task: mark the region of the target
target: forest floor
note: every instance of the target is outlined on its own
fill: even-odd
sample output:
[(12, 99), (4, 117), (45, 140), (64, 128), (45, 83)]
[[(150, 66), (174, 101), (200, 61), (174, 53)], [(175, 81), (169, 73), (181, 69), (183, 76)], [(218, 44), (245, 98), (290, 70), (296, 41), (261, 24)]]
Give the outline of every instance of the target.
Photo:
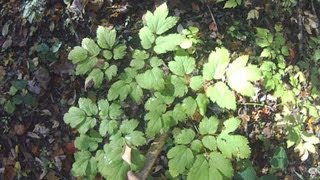
[[(97, 25), (114, 26), (122, 37), (129, 38), (136, 35), (141, 27), (141, 20), (144, 13), (148, 10), (153, 10), (161, 1), (139, 0), (119, 0), (91, 1), (87, 4), (82, 4), (86, 1), (75, 1), (69, 5), (62, 0), (33, 0), (34, 4), (13, 0), (0, 0), (0, 8), (0, 44), (1, 48), (0, 57), (0, 179), (72, 179), (70, 172), (74, 160), (72, 156), (75, 152), (74, 141), (77, 132), (64, 123), (63, 116), (68, 110), (84, 94), (95, 99), (95, 90), (83, 88), (84, 78), (74, 75), (75, 66), (67, 58), (71, 47), (79, 44), (84, 37), (95, 37)], [(202, 54), (207, 54), (216, 47), (217, 42), (222, 42), (232, 52), (236, 51), (245, 54), (258, 54), (256, 48), (247, 43), (255, 38), (255, 27), (262, 27), (272, 30), (277, 23), (282, 24), (290, 52), (286, 60), (288, 64), (296, 64), (303, 55), (301, 51), (301, 41), (297, 37), (302, 27), (298, 25), (299, 14), (296, 6), (286, 11), (280, 11), (275, 4), (265, 1), (254, 1), (250, 4), (232, 9), (224, 9), (222, 4), (206, 3), (195, 1), (172, 0), (168, 2), (170, 13), (181, 17), (179, 23), (185, 27), (189, 25), (197, 26), (200, 30), (199, 36), (206, 43), (201, 48)], [(240, 113), (243, 118), (257, 116), (262, 119), (260, 123), (253, 121), (241, 127), (242, 131), (248, 135), (252, 150), (251, 160), (256, 168), (259, 175), (263, 175), (270, 167), (270, 159), (275, 147), (271, 144), (284, 143), (280, 140), (281, 134), (274, 123), (270, 120), (274, 114), (269, 108), (251, 108), (242, 110), (246, 113)], [(287, 152), (290, 160), (288, 171), (278, 176), (287, 179), (295, 179), (297, 173), (309, 178), (308, 170), (316, 165), (320, 158), (314, 157), (315, 161), (306, 161), (302, 164), (299, 157), (292, 149)], [(310, 3), (305, 3), (301, 10), (306, 23), (303, 27), (303, 43), (306, 47), (309, 37), (319, 33), (314, 27), (318, 26), (315, 19), (319, 13), (312, 17), (313, 9)], [(248, 12), (253, 9), (257, 10), (259, 19), (248, 19)], [(269, 137), (264, 142), (255, 137), (262, 133)], [(167, 167), (167, 162), (158, 160), (163, 167)], [(155, 176), (161, 176), (158, 171)], [(319, 2), (316, 9), (320, 9)]]

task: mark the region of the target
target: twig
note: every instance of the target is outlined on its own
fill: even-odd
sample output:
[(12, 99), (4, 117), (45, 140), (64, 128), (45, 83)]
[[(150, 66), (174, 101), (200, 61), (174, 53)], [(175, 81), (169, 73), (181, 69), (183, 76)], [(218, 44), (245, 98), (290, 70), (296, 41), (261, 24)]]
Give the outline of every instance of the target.
[(304, 53), (303, 48), (304, 50), (303, 45), (303, 29), (302, 14), (302, 4), (301, 0), (299, 0), (298, 3), (297, 9), (298, 13), (298, 24), (299, 28), (298, 39), (299, 45), (298, 43), (299, 53), (300, 58), (303, 58), (304, 54), (303, 51)]
[(218, 29), (217, 24), (214, 17), (212, 12), (208, 4), (206, 4), (207, 7), (210, 13), (212, 20), (216, 27), (216, 31), (218, 32)]
[(137, 175), (139, 178), (139, 180), (146, 180), (152, 170), (152, 168), (156, 161), (158, 156), (162, 150), (163, 147), (168, 136), (168, 133), (166, 132), (162, 134), (151, 144), (151, 145), (146, 156), (147, 161), (146, 162), (144, 167), (141, 171), (137, 173)]
[[(311, 6), (312, 10), (317, 22), (316, 22), (319, 28), (320, 25), (318, 24), (320, 23), (319, 20), (319, 19), (316, 12), (314, 4), (314, 0), (311, 0)], [(319, 36), (319, 30), (317, 27), (315, 30), (317, 37)]]

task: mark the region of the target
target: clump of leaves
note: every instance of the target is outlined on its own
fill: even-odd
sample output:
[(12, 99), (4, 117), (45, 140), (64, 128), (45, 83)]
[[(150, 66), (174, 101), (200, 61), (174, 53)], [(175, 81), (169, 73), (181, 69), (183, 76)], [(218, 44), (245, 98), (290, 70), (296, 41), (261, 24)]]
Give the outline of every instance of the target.
[[(116, 30), (98, 26), (96, 41), (89, 38), (83, 39), (81, 46), (74, 47), (69, 54), (69, 59), (77, 65), (76, 74), (87, 76), (85, 86), (92, 80), (98, 89), (106, 79), (109, 85), (104, 94), (98, 97), (107, 97), (96, 102), (86, 98), (80, 98), (77, 106), (71, 107), (64, 117), (64, 121), (73, 128), (77, 129), (80, 134), (75, 141), (75, 146), (80, 151), (76, 153), (72, 171), (75, 176), (83, 176), (93, 179), (98, 173), (108, 179), (126, 179), (127, 171), (140, 171), (146, 160), (140, 151), (141, 147), (161, 133), (168, 132), (174, 138), (174, 144), (167, 143), (169, 164), (169, 176), (173, 178), (198, 179), (231, 179), (235, 173), (232, 162), (249, 158), (251, 153), (248, 141), (244, 136), (237, 134), (237, 129), (241, 123), (239, 119), (232, 116), (237, 108), (236, 98), (243, 96), (250, 98), (255, 96), (256, 88), (255, 84), (264, 74), (260, 70), (270, 69), (268, 86), (270, 90), (274, 90), (272, 83), (278, 84), (283, 76), (273, 78), (274, 74), (278, 73), (279, 62), (272, 62), (273, 58), (286, 55), (281, 51), (277, 51), (279, 46), (285, 52), (285, 41), (278, 35), (273, 36), (268, 30), (259, 29), (257, 42), (259, 46), (270, 50), (270, 63), (261, 68), (250, 63), (248, 54), (231, 59), (230, 51), (223, 47), (217, 48), (210, 53), (207, 61), (202, 64), (193, 57), (194, 51), (187, 51), (197, 43), (195, 34), (197, 30), (192, 28), (180, 34), (169, 31), (178, 23), (179, 17), (170, 16), (167, 4), (162, 4), (153, 12), (148, 11), (144, 16), (143, 25), (138, 34), (141, 46), (135, 48), (130, 52), (126, 52), (126, 45), (118, 43), (122, 40), (116, 38)], [(225, 113), (224, 118), (218, 115), (213, 116), (208, 110), (212, 106)], [(126, 109), (132, 104), (144, 108), (134, 113)], [(291, 78), (290, 82), (299, 90), (301, 83), (300, 79)], [(292, 69), (282, 68), (283, 74), (293, 74)], [(130, 61), (117, 61), (125, 57)], [(297, 90), (289, 91), (296, 96)], [(233, 1), (240, 5), (242, 1)]]
[[(248, 64), (249, 56), (245, 55), (239, 57), (230, 64), (230, 54), (227, 49), (223, 48), (216, 48), (216, 51), (213, 51), (209, 56), (208, 62), (203, 65), (203, 80), (208, 81), (216, 80), (216, 83), (207, 87), (206, 91), (206, 95), (210, 98), (210, 100), (218, 104), (220, 107), (235, 110), (236, 108), (236, 99), (235, 92), (236, 92), (242, 95), (251, 97), (255, 95), (255, 86), (251, 83), (259, 80), (261, 76), (259, 68), (256, 65)], [(226, 82), (222, 81), (225, 80)]]
[(8, 113), (12, 114), (15, 110), (17, 105), (35, 105), (35, 98), (27, 89), (28, 82), (25, 80), (13, 80), (15, 81), (11, 81), (11, 84), (10, 89), (8, 93), (10, 96), (6, 101), (4, 105), (4, 110)]
[(81, 46), (77, 46), (72, 49), (69, 54), (68, 57), (73, 63), (77, 65), (76, 70), (76, 75), (87, 75), (86, 82), (86, 87), (91, 81), (94, 83), (94, 87), (96, 88), (100, 87), (105, 77), (110, 81), (117, 73), (118, 69), (116, 65), (110, 65), (111, 62), (123, 59), (126, 53), (126, 45), (122, 44), (117, 41), (115, 29), (111, 30), (105, 27), (99, 26), (97, 30), (97, 42), (89, 38), (84, 38), (82, 41)]
[(256, 36), (256, 44), (263, 49), (260, 55), (260, 57), (266, 58), (275, 62), (280, 69), (284, 69), (285, 67), (285, 57), (289, 55), (289, 49), (287, 45), (286, 44), (286, 40), (282, 32), (282, 25), (278, 23), (275, 27), (276, 32), (274, 36), (268, 29), (260, 28), (256, 28), (257, 31)]
[[(93, 178), (99, 173), (108, 179), (124, 179), (127, 171), (140, 169), (144, 161), (144, 157), (139, 152), (137, 148), (147, 143), (143, 132), (136, 130), (139, 124), (139, 120), (122, 118), (123, 111), (121, 107), (118, 103), (114, 102), (110, 104), (107, 100), (102, 99), (95, 103), (91, 100), (86, 98), (80, 98), (78, 102), (78, 107), (71, 107), (68, 112), (64, 116), (64, 121), (72, 127), (77, 129), (80, 134), (75, 141), (75, 147), (79, 150), (75, 155), (75, 163), (73, 164), (72, 171), (73, 175), (78, 176), (82, 176), (90, 178)], [(109, 139), (109, 143), (104, 145), (103, 149), (98, 149), (104, 138)]]
[(191, 129), (183, 129), (176, 135), (174, 140), (175, 146), (168, 151), (167, 155), (169, 159), (169, 172), (174, 178), (180, 174), (187, 174), (187, 179), (214, 179), (221, 180), (225, 178), (232, 178), (234, 173), (231, 163), (232, 158), (242, 159), (250, 157), (250, 148), (248, 145), (248, 140), (243, 136), (237, 135), (233, 135), (233, 132), (240, 126), (240, 120), (236, 118), (231, 118), (223, 122), (224, 126), (218, 135), (216, 135), (219, 128), (220, 121), (215, 117), (205, 118), (200, 123), (198, 128), (202, 138), (195, 138), (196, 136), (195, 132)]

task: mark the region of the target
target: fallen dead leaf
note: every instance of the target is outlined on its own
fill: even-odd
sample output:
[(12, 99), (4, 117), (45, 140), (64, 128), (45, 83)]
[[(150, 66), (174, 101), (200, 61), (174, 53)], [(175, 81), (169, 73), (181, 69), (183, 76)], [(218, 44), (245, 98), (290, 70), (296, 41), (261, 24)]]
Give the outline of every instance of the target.
[(2, 66), (0, 66), (0, 80), (1, 80), (5, 77), (6, 73), (6, 71), (4, 67)]
[(24, 134), (25, 134), (26, 130), (25, 126), (22, 124), (16, 124), (14, 127), (14, 131), (16, 135), (21, 136)]
[(67, 154), (74, 154), (76, 150), (75, 147), (74, 142), (70, 142), (66, 144), (66, 150)]
[(128, 180), (139, 180), (139, 179), (132, 171), (128, 171), (127, 176)]
[(46, 68), (42, 66), (40, 67), (39, 67), (37, 71), (35, 73), (35, 77), (38, 81), (40, 84), (42, 88), (47, 89), (47, 86), (51, 78), (50, 77), (49, 71)]
[(128, 163), (130, 166), (131, 164), (131, 151), (132, 149), (127, 145), (126, 144), (125, 150), (122, 156), (122, 159)]

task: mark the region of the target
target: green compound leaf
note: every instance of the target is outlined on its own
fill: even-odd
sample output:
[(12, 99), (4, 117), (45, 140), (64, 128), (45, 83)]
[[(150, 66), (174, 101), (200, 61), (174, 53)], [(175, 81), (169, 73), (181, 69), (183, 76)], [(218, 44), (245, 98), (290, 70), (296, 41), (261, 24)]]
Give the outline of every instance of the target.
[(216, 48), (214, 52), (213, 50), (210, 54), (208, 59), (208, 63), (204, 64), (203, 69), (203, 76), (205, 80), (209, 81), (213, 79), (219, 79), (223, 78), (225, 72), (228, 65), (230, 61), (230, 57), (229, 59), (230, 54), (228, 50), (224, 48)]
[(191, 57), (185, 56), (175, 56), (175, 61), (170, 61), (168, 65), (171, 72), (173, 72), (173, 74), (180, 76), (184, 76), (185, 74), (189, 74), (194, 70), (195, 66), (195, 59)]
[(203, 147), (203, 145), (201, 141), (197, 139), (196, 139), (193, 141), (192, 142), (190, 147), (194, 152), (199, 153)]
[(98, 102), (99, 116), (103, 119), (107, 118), (108, 116), (109, 107), (109, 103), (108, 100), (102, 99), (103, 100), (99, 100)]
[(174, 17), (170, 16), (172, 17), (167, 17), (164, 21), (164, 23), (159, 27), (157, 27), (157, 32), (155, 33), (159, 35), (162, 34), (170, 29), (176, 25), (179, 19), (179, 17)]
[(96, 119), (91, 117), (87, 117), (87, 115), (91, 114), (92, 112), (96, 112), (94, 115), (97, 114), (97, 110), (95, 111), (96, 105), (91, 102), (91, 100), (89, 100), (90, 102), (90, 104), (83, 106), (85, 105), (80, 105), (83, 102), (81, 101), (86, 101), (86, 99), (80, 98), (79, 101), (80, 108), (72, 107), (69, 110), (64, 116), (64, 119), (65, 123), (70, 124), (71, 127), (73, 128), (77, 128), (80, 134), (85, 134), (89, 129), (93, 128), (96, 124)]
[(143, 133), (139, 131), (134, 131), (129, 134), (125, 136), (125, 138), (126, 142), (130, 145), (137, 146), (135, 147), (141, 146), (146, 144), (146, 140)]
[(150, 98), (149, 98), (145, 104), (145, 110), (148, 111), (145, 116), (144, 119), (149, 122), (148, 123), (147, 126), (146, 133), (148, 137), (153, 137), (162, 130), (163, 126), (163, 125), (161, 117), (164, 112), (165, 112), (167, 107), (163, 99), (152, 97)]
[(79, 46), (74, 47), (71, 51), (70, 51), (68, 55), (68, 59), (72, 61), (73, 64), (75, 64), (79, 62), (84, 61), (86, 58), (87, 60), (88, 54), (88, 52), (83, 48)]
[(188, 169), (191, 167), (194, 160), (194, 156), (191, 150), (192, 149), (190, 149), (183, 145), (177, 145), (169, 150), (167, 154), (167, 156), (169, 159), (169, 170), (170, 174), (174, 177), (178, 176), (180, 174), (184, 173), (186, 169)]
[(105, 167), (108, 168), (107, 175), (103, 177), (105, 177), (107, 179), (126, 179), (127, 175), (127, 173), (130, 169), (130, 167), (126, 162), (122, 160), (117, 160), (119, 161), (112, 162), (109, 166)]
[(241, 121), (237, 118), (233, 118), (235, 117), (231, 118), (227, 119), (229, 120), (224, 121), (224, 128), (222, 132), (223, 133), (227, 134), (235, 131), (240, 125)]
[(110, 89), (109, 89), (107, 97), (109, 101), (111, 101), (117, 99), (119, 96), (120, 101), (122, 101), (126, 99), (129, 94), (131, 90), (131, 89), (130, 85), (125, 82), (126, 81), (120, 80), (111, 85)]
[(245, 136), (237, 135), (230, 135), (229, 133), (233, 132), (238, 128), (240, 124), (240, 120), (236, 118), (230, 118), (224, 122), (224, 128), (217, 138), (217, 142), (219, 150), (221, 151), (223, 155), (230, 159), (234, 156), (235, 157), (243, 159), (249, 157), (251, 152), (250, 151), (249, 143)]
[(286, 170), (289, 162), (288, 159), (285, 149), (282, 147), (277, 147), (277, 148), (270, 162), (272, 169), (276, 171), (282, 171)]
[(167, 31), (173, 27), (174, 26), (175, 26), (179, 18), (177, 17), (167, 17), (169, 12), (168, 8), (165, 2), (163, 4), (156, 8), (156, 10), (152, 14), (149, 10), (145, 15), (145, 23), (152, 32), (157, 34), (159, 35)]
[(102, 137), (104, 137), (108, 134), (107, 133), (111, 134), (109, 133), (114, 131), (112, 131), (112, 127), (109, 125), (111, 125), (109, 120), (104, 119), (102, 120), (101, 121), (99, 128), (99, 132)]
[(12, 114), (15, 110), (16, 106), (15, 106), (14, 102), (13, 102), (9, 100), (9, 101), (6, 102), (4, 106), (4, 110), (8, 113)]
[(269, 30), (268, 29), (260, 28), (256, 28), (257, 31), (256, 38), (257, 36), (256, 40), (256, 44), (261, 47), (263, 48), (266, 47), (271, 46), (271, 45), (273, 41), (273, 36)]
[(93, 57), (97, 56), (100, 52), (100, 48), (99, 47), (95, 42), (94, 40), (87, 38), (85, 38), (83, 39), (81, 44), (84, 49), (88, 51), (90, 56)]
[(145, 60), (149, 58), (149, 55), (146, 51), (142, 50), (135, 50), (132, 57), (134, 59)]
[(135, 101), (133, 102), (140, 103), (141, 99), (142, 101), (143, 95), (143, 91), (141, 87), (136, 83), (132, 83), (130, 84), (131, 86), (132, 91), (130, 93), (130, 97)]
[(136, 79), (136, 81), (140, 87), (145, 89), (152, 90), (160, 90), (164, 88), (164, 83), (163, 72), (160, 68), (156, 67), (155, 67), (150, 70), (145, 71), (143, 74), (139, 74), (135, 77)]
[(218, 152), (214, 152), (210, 154), (209, 159), (208, 161), (205, 156), (201, 154), (202, 155), (197, 155), (195, 162), (190, 170), (188, 174), (187, 180), (191, 180), (195, 179), (204, 180), (213, 179), (218, 180), (231, 179), (233, 175), (233, 171), (231, 162)]
[(158, 67), (163, 64), (164, 64), (163, 60), (157, 57), (153, 57), (151, 58), (150, 59), (150, 63), (151, 67)]
[(233, 89), (239, 93), (245, 96), (252, 96), (255, 94), (255, 90), (254, 85), (250, 82), (253, 82), (259, 80), (261, 76), (260, 69), (254, 65), (250, 65), (246, 66), (249, 57), (247, 56), (240, 56), (240, 57), (236, 59), (233, 63), (231, 63), (227, 71), (227, 77), (228, 85)]
[(207, 106), (209, 102), (208, 97), (204, 94), (198, 94), (197, 98), (196, 99), (199, 109), (200, 114), (203, 116), (205, 116), (207, 110)]
[(80, 134), (84, 134), (89, 130), (95, 127), (97, 120), (95, 118), (91, 117), (87, 117), (79, 126), (80, 127), (77, 127)]
[(190, 96), (187, 97), (183, 100), (182, 105), (184, 112), (190, 117), (195, 113), (197, 108), (197, 104), (196, 100), (195, 100)]
[(121, 107), (121, 105), (116, 102), (114, 102), (110, 105), (109, 110), (109, 115), (110, 119), (117, 119), (122, 115), (123, 111)]
[(152, 98), (149, 98), (145, 104), (145, 109), (148, 111), (152, 112), (156, 112), (157, 114), (161, 114), (166, 111), (166, 106), (165, 101), (160, 98), (150, 97)]
[(185, 122), (183, 121), (187, 120), (187, 113), (186, 115), (184, 107), (181, 104), (177, 104), (177, 106), (176, 104), (172, 112), (172, 115), (171, 115), (174, 120), (175, 120), (176, 124), (173, 125), (175, 125), (179, 122)]
[(76, 177), (82, 176), (86, 176), (90, 179), (94, 179), (97, 173), (97, 163), (94, 157), (92, 157), (91, 153), (87, 151), (79, 151), (75, 153), (75, 162), (73, 163), (72, 170), (71, 170), (73, 175)]
[(98, 169), (102, 176), (106, 178), (107, 179), (115, 179), (119, 180), (123, 179), (127, 179), (127, 173), (130, 169), (130, 165), (122, 159), (123, 149), (124, 148), (114, 145), (109, 144), (104, 147), (104, 151), (101, 151), (97, 152), (97, 154), (96, 158), (98, 161)]
[(216, 138), (214, 136), (206, 135), (208, 136), (204, 136), (202, 139), (203, 146), (212, 151), (216, 151), (217, 147), (217, 145)]
[(174, 96), (176, 97), (180, 97), (184, 96), (187, 92), (188, 90), (184, 77), (180, 77), (175, 75), (172, 75), (171, 78), (171, 82), (174, 87)]
[(159, 115), (154, 112), (150, 112), (146, 114), (145, 119), (148, 120), (146, 132), (147, 137), (153, 137), (157, 134), (160, 133), (163, 127), (162, 118), (161, 120), (161, 115)]
[(189, 171), (187, 178), (187, 180), (195, 180), (193, 179), (202, 180), (208, 180), (210, 179), (209, 174), (209, 164), (204, 155), (201, 154), (196, 156), (195, 161), (193, 165)]
[(130, 65), (132, 67), (133, 67), (138, 70), (138, 69), (142, 69), (145, 65), (145, 58), (146, 60), (149, 56), (150, 55), (146, 52), (142, 50), (135, 50), (133, 56), (132, 55), (133, 60), (131, 60)]
[(96, 68), (92, 70), (88, 76), (85, 81), (85, 86), (91, 81), (95, 82), (94, 83), (94, 87), (96, 88), (99, 88), (101, 86), (104, 76), (104, 74), (100, 69)]
[(204, 81), (203, 80), (202, 76), (195, 76), (190, 79), (190, 83), (189, 85), (192, 90), (196, 91), (202, 88), (203, 86)]
[(91, 99), (85, 98), (79, 98), (78, 105), (79, 103), (79, 108), (86, 112), (87, 115), (90, 116), (94, 116), (98, 114), (98, 109), (96, 105)]
[(233, 110), (237, 109), (236, 108), (236, 98), (234, 92), (230, 90), (228, 86), (224, 83), (222, 82), (218, 82), (213, 86), (209, 86), (207, 89), (206, 93), (210, 100), (217, 103), (221, 108), (225, 108)]
[(219, 121), (216, 117), (212, 116), (209, 118), (206, 117), (202, 119), (199, 125), (199, 131), (201, 135), (203, 135), (212, 134), (212, 135), (216, 133), (217, 130), (219, 125)]
[(183, 144), (185, 145), (191, 143), (191, 142), (195, 137), (195, 132), (193, 130), (189, 129), (183, 129), (180, 133), (175, 136), (175, 140), (174, 138), (176, 144)]
[(123, 121), (120, 127), (120, 130), (122, 134), (129, 134), (133, 132), (136, 127), (138, 127), (139, 122), (137, 122), (139, 121), (134, 119), (132, 120), (127, 120)]
[[(240, 167), (242, 168), (235, 174), (234, 179), (237, 180), (256, 180), (257, 178), (256, 170), (255, 169), (252, 164), (249, 160), (244, 160), (246, 161), (241, 162)], [(261, 180), (261, 178), (258, 178), (258, 180)]]
[(131, 170), (136, 171), (141, 170), (144, 166), (146, 161), (146, 157), (142, 154), (140, 152), (138, 149), (132, 148), (131, 153), (131, 166), (130, 164)]
[(185, 38), (183, 35), (179, 34), (168, 34), (170, 35), (163, 36), (159, 36), (156, 40), (154, 48), (154, 50), (157, 54), (161, 54), (165, 53), (169, 51), (173, 51), (182, 43)]
[(75, 147), (80, 150), (82, 150), (95, 151), (98, 147), (98, 143), (100, 143), (102, 142), (102, 138), (101, 137), (98, 133), (93, 131), (94, 132), (90, 132), (90, 136), (83, 134), (82, 134), (76, 138), (75, 143)]
[(138, 70), (143, 68), (145, 65), (145, 61), (140, 59), (133, 59), (132, 61), (131, 59), (130, 66)]
[(77, 63), (76, 71), (76, 75), (83, 75), (92, 70), (96, 65), (98, 61), (99, 60), (95, 57), (93, 57), (88, 59), (87, 59), (84, 61), (78, 64)]
[(105, 137), (107, 133), (110, 135), (115, 133), (118, 128), (118, 124), (117, 121), (113, 120), (108, 121), (110, 120), (102, 119), (99, 128), (99, 132), (102, 137)]
[(70, 125), (73, 129), (74, 128), (83, 122), (86, 118), (86, 116), (85, 111), (84, 111), (79, 108), (75, 107), (71, 107), (68, 112), (64, 115), (64, 119), (63, 117), (65, 123)]
[(105, 74), (109, 81), (113, 79), (112, 78), (116, 76), (117, 74), (118, 69), (116, 65), (112, 65), (105, 70)]
[(113, 56), (111, 51), (109, 50), (103, 50), (102, 53), (103, 57), (107, 60), (108, 60), (112, 59), (112, 55)]
[(100, 25), (97, 29), (97, 42), (100, 47), (106, 49), (112, 49), (113, 45), (115, 44), (116, 38), (116, 30), (114, 29), (111, 30), (105, 27), (101, 26)]
[(230, 159), (234, 156), (234, 157), (244, 159), (249, 157), (250, 155), (250, 148), (248, 145), (249, 142), (248, 141), (246, 138), (246, 137), (238, 135), (232, 135), (220, 134), (217, 139), (218, 148), (222, 153), (225, 156)]
[(113, 50), (113, 59), (116, 60), (121, 59), (125, 56), (126, 52), (126, 47), (127, 49), (126, 45), (122, 44), (120, 44), (116, 46)]
[(140, 28), (139, 35), (141, 42), (141, 44), (144, 49), (150, 49), (155, 40), (155, 36), (148, 27), (143, 27), (141, 30)]
[[(216, 152), (212, 152), (210, 155), (209, 164), (210, 168), (209, 171), (215, 169), (220, 173), (217, 174), (213, 173), (212, 179), (225, 179), (226, 176), (229, 180), (230, 179), (233, 177), (234, 171), (231, 163), (229, 159), (227, 159), (220, 153)], [(222, 175), (224, 176), (219, 176), (218, 174)], [(219, 178), (220, 177), (222, 178)]]

